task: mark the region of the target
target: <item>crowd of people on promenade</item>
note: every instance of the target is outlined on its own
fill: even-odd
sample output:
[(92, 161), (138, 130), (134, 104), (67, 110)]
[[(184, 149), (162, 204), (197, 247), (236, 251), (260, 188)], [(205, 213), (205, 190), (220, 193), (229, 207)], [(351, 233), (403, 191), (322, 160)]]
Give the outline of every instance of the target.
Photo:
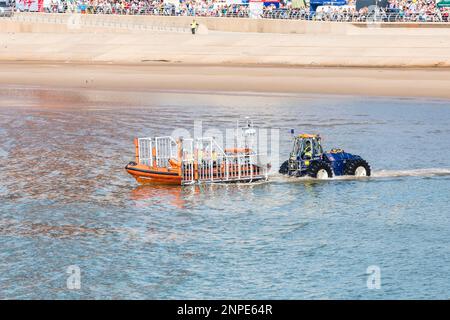
[(354, 6), (330, 7), (325, 7), (316, 13), (315, 18), (317, 20), (344, 21), (365, 21), (369, 20), (388, 21), (392, 22), (397, 21), (401, 22), (405, 21), (420, 22), (428, 22), (449, 21), (450, 8), (443, 8), (439, 9), (436, 5), (436, 0), (389, 0), (386, 7), (376, 8), (362, 8), (358, 12)]
[(418, 0), (414, 1), (410, 0), (389, 0), (388, 5), (386, 9), (390, 12), (394, 12), (399, 14), (400, 18), (404, 19), (408, 17), (415, 16), (418, 21), (429, 21), (430, 17), (436, 14), (440, 14), (444, 16), (442, 17), (448, 19), (448, 14), (449, 10), (444, 8), (438, 9), (436, 5), (436, 0)]
[[(437, 8), (435, 0), (388, 0), (387, 7), (375, 9), (363, 8), (356, 11), (355, 0), (349, 0), (347, 6), (326, 6), (320, 7), (315, 14), (311, 15), (307, 1), (296, 2), (293, 4), (292, 0), (280, 0), (278, 4), (273, 3), (264, 7), (257, 17), (272, 19), (306, 19), (328, 21), (367, 21), (371, 19), (381, 21), (449, 21), (449, 14), (450, 8)], [(253, 17), (248, 3), (239, 3), (240, 1), (231, 4), (225, 0), (173, 0), (169, 1), (159, 0), (51, 0), (46, 10), (52, 12), (74, 12), (90, 14), (115, 14), (185, 16), (230, 17)]]

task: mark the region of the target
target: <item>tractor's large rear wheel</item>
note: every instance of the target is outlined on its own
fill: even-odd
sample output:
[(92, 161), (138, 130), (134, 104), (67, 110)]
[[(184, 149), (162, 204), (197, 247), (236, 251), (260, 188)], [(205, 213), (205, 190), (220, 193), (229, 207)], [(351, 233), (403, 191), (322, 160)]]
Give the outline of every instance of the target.
[(310, 164), (310, 165), (307, 171), (308, 176), (315, 178), (322, 179), (332, 178), (333, 174), (332, 169), (328, 163), (324, 161), (315, 161)]
[(352, 175), (357, 177), (361, 177), (370, 176), (371, 174), (371, 168), (367, 161), (366, 161), (362, 159), (359, 159), (355, 160), (348, 160), (344, 169), (344, 175)]
[(282, 174), (287, 174), (288, 172), (288, 160), (284, 161), (286, 162), (283, 162), (279, 169), (279, 173)]

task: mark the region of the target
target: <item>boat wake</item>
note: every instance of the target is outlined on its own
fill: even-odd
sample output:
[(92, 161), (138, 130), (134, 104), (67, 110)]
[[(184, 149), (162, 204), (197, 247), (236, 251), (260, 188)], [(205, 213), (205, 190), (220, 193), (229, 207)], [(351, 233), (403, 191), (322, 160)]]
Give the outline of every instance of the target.
[[(207, 184), (204, 186), (227, 186), (225, 187), (234, 186), (251, 186), (275, 183), (288, 183), (311, 182), (315, 183), (337, 181), (366, 181), (392, 178), (413, 177), (431, 177), (450, 176), (450, 168), (426, 168), (422, 169), (398, 170), (387, 170), (373, 171), (370, 177), (340, 176), (329, 179), (321, 180), (309, 177), (310, 176), (298, 177), (291, 177), (277, 173), (269, 173), (269, 179), (267, 180), (256, 181), (251, 183), (246, 182), (228, 183), (221, 183)], [(194, 185), (184, 187), (199, 187), (195, 183)]]
[(400, 170), (388, 170), (374, 171), (372, 176), (377, 178), (392, 177), (421, 177), (444, 176), (450, 176), (450, 168), (425, 168), (427, 169), (422, 169)]
[[(326, 181), (339, 180), (367, 180), (387, 178), (414, 177), (429, 177), (446, 176), (450, 176), (450, 168), (425, 168), (423, 169), (397, 170), (387, 170), (373, 171), (370, 177), (339, 176), (331, 179), (327, 179)], [(284, 182), (307, 181), (316, 181), (318, 180), (310, 177), (288, 177), (283, 175), (276, 173), (270, 176), (270, 180), (275, 181)]]

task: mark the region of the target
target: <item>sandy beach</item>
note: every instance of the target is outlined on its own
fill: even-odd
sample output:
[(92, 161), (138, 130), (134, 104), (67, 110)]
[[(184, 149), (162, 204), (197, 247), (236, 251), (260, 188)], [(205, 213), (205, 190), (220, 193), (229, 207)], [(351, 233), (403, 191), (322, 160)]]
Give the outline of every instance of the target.
[(437, 69), (347, 68), (315, 68), (268, 66), (262, 67), (246, 66), (191, 65), (158, 63), (134, 65), (99, 64), (67, 64), (58, 63), (50, 64), (22, 62), (23, 63), (0, 63), (0, 84), (9, 86), (13, 85), (65, 88), (136, 91), (165, 90), (176, 90), (254, 92), (337, 94), (354, 95), (446, 98), (450, 98), (450, 69), (445, 68)]

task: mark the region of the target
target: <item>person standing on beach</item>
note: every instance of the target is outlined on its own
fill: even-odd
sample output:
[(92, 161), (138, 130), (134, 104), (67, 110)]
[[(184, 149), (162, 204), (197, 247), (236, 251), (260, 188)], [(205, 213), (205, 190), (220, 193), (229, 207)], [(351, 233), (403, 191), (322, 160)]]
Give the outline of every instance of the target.
[(192, 34), (195, 34), (196, 33), (196, 29), (197, 29), (199, 25), (196, 21), (195, 19), (194, 19), (191, 24), (191, 30)]

